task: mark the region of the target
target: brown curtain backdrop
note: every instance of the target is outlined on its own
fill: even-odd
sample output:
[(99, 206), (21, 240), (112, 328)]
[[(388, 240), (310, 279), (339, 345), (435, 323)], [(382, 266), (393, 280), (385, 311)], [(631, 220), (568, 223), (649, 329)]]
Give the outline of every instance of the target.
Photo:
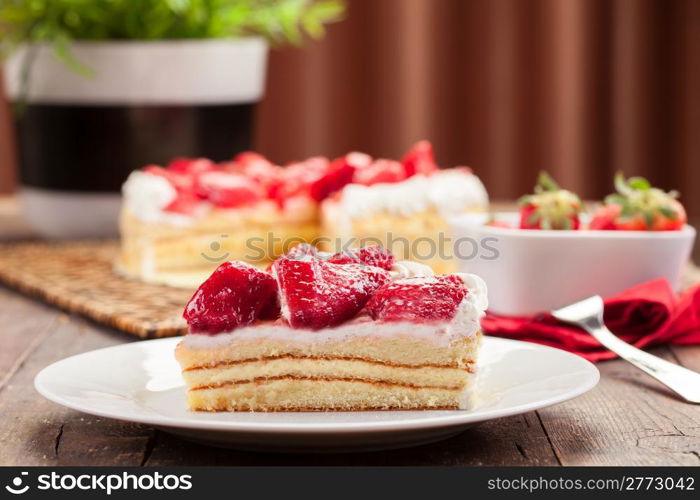
[[(350, 0), (346, 21), (330, 27), (326, 39), (308, 44), (303, 50), (283, 49), (271, 54), (267, 95), (257, 119), (257, 147), (279, 163), (315, 154), (338, 155), (349, 150), (362, 150), (378, 156), (397, 157), (414, 141), (424, 138), (432, 140), (441, 165), (469, 165), (482, 177), (494, 199), (514, 198), (530, 189), (540, 168), (548, 170), (564, 184), (587, 198), (600, 197), (610, 191), (612, 174), (617, 170), (646, 176), (664, 188), (679, 188), (692, 215), (700, 217), (700, 0)], [(0, 139), (0, 188), (9, 189), (13, 177), (9, 167), (12, 157), (6, 119)]]
[(397, 157), (416, 139), (432, 139), (439, 162), (445, 165), (469, 164), (482, 177), (494, 199), (515, 198), (531, 188), (538, 171), (546, 168), (564, 184), (588, 198), (600, 197), (610, 191), (614, 171), (647, 176), (662, 187), (682, 190), (684, 202), (695, 216), (700, 216), (700, 0), (351, 0), (347, 20), (330, 28), (324, 41), (310, 44), (303, 51), (285, 50), (272, 53), (267, 97), (258, 116), (258, 147), (279, 162), (314, 154), (337, 155), (354, 148), (380, 156)]

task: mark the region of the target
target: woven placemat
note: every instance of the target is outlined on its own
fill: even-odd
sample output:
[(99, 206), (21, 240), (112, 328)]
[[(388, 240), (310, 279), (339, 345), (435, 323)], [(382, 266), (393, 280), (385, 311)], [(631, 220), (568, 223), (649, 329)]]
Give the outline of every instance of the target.
[(180, 314), (193, 291), (143, 283), (118, 276), (112, 268), (118, 249), (118, 243), (114, 241), (89, 242), (13, 243), (0, 245), (0, 281), (26, 294), (40, 298), (67, 311), (82, 314), (96, 321), (142, 338), (153, 338), (177, 335), (185, 332), (186, 325)]
[[(187, 328), (180, 314), (193, 291), (158, 285), (146, 284), (120, 276), (114, 272), (113, 263), (118, 251), (118, 241), (91, 242), (13, 243), (0, 245), (0, 281), (26, 294), (40, 298), (67, 311), (82, 314), (96, 321), (142, 338), (155, 338), (183, 334)], [(700, 269), (691, 264), (683, 277), (684, 287), (700, 281)]]

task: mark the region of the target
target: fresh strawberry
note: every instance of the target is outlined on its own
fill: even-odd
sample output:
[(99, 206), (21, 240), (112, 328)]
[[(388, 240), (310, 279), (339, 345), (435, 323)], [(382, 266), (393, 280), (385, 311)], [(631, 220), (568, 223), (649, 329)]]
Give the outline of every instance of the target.
[(468, 292), (464, 283), (458, 275), (438, 275), (440, 276), (401, 279), (385, 285), (377, 291), (367, 305), (367, 310), (373, 319), (385, 321), (450, 321), (456, 314), (459, 305)]
[(560, 188), (554, 180), (545, 172), (541, 172), (538, 181), (534, 194), (525, 196), (519, 200), (520, 207), (520, 229), (568, 230), (577, 230), (580, 226), (579, 216), (583, 209), (581, 201), (577, 195), (569, 191)]
[(199, 287), (186, 306), (183, 315), (189, 326), (189, 332), (213, 334), (230, 331), (240, 326), (248, 325), (259, 319), (273, 319), (279, 316), (279, 307), (277, 301), (277, 285), (273, 277), (251, 265), (241, 262), (225, 262), (219, 266), (209, 278)]
[(264, 197), (265, 193), (261, 186), (244, 175), (221, 171), (214, 171), (201, 174), (197, 177), (196, 193), (202, 198), (206, 199), (217, 206), (225, 208), (234, 208), (254, 203)]
[(276, 261), (273, 266), (273, 274), (277, 279), (283, 316), (292, 327), (316, 329), (337, 325), (355, 316), (365, 305), (375, 291), (391, 279), (387, 271), (375, 267), (353, 264), (334, 264), (319, 259), (299, 260), (283, 258)]
[(380, 159), (376, 159), (371, 165), (356, 171), (352, 182), (369, 186), (374, 184), (383, 183), (390, 183), (399, 182), (406, 179), (406, 170), (402, 164), (394, 160)]
[(610, 205), (604, 205), (600, 206), (593, 216), (588, 226), (589, 229), (594, 230), (613, 230), (617, 229), (616, 222), (619, 218), (622, 207), (619, 205), (612, 204)]
[(344, 156), (333, 160), (329, 165), (327, 172), (321, 177), (310, 185), (310, 193), (313, 199), (317, 201), (321, 201), (351, 182), (352, 182), (355, 172), (368, 166), (372, 161), (371, 157), (363, 153), (355, 152), (351, 152)]
[(216, 165), (211, 160), (204, 158), (192, 158), (180, 157), (172, 160), (167, 167), (169, 171), (183, 174), (194, 175), (216, 169)]
[(425, 174), (427, 175), (439, 169), (435, 161), (432, 145), (429, 141), (423, 140), (415, 144), (405, 155), (401, 161), (405, 169), (406, 176), (410, 177), (416, 174)]
[(485, 226), (492, 227), (502, 228), (506, 228), (510, 229), (514, 227), (507, 222), (502, 220), (497, 219), (493, 217), (486, 222)]
[(328, 262), (339, 264), (347, 264), (351, 263), (358, 264), (363, 264), (378, 267), (386, 270), (390, 270), (396, 259), (391, 252), (383, 247), (376, 245), (372, 245), (337, 253), (328, 258)]
[(684, 207), (677, 199), (678, 193), (674, 191), (668, 193), (653, 187), (646, 179), (639, 177), (632, 177), (626, 180), (622, 174), (618, 173), (615, 178), (616, 193), (606, 197), (604, 203), (596, 212), (589, 225), (589, 229), (608, 230), (668, 231), (682, 229), (687, 221), (687, 217)]

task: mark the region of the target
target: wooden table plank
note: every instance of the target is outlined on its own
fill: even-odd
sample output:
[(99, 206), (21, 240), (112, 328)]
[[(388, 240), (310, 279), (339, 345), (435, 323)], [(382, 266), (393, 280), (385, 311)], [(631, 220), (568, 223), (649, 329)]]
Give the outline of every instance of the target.
[(686, 346), (670, 346), (670, 349), (675, 361), (690, 369), (700, 372), (700, 345), (688, 345)]
[(24, 297), (1, 286), (0, 287), (0, 302), (3, 306), (0, 310), (0, 325), (2, 325), (2, 349), (0, 349), (0, 390), (11, 376), (38, 345), (49, 333), (50, 327), (56, 323), (61, 315), (55, 309), (45, 305), (35, 304)]
[[(598, 364), (601, 374), (601, 381), (594, 390), (569, 402), (539, 412), (545, 429), (560, 460), (563, 465), (700, 465), (700, 406), (688, 404), (680, 400), (670, 391), (628, 363), (619, 360)], [(651, 351), (666, 359), (673, 360), (670, 350), (664, 346)], [(676, 348), (684, 357), (683, 348)]]
[[(0, 465), (141, 465), (155, 431), (149, 428), (108, 419), (92, 417), (61, 407), (42, 398), (33, 388), (33, 379), (40, 370), (52, 362), (77, 353), (121, 343), (129, 340), (124, 335), (97, 328), (79, 318), (71, 318), (55, 323), (48, 333), (0, 390), (0, 441), (4, 444), (0, 449)], [(31, 306), (28, 314), (40, 314), (42, 305), (27, 301)]]
[[(147, 427), (83, 415), (46, 401), (33, 390), (32, 381), (38, 371), (52, 362), (73, 354), (130, 341), (126, 336), (76, 317), (69, 317), (6, 289), (0, 288), (0, 320), (4, 326), (3, 340), (7, 349), (0, 351), (0, 376), (4, 376), (5, 384), (0, 387), (0, 465), (236, 465), (558, 465), (698, 465), (700, 461), (700, 407), (683, 403), (657, 383), (623, 361), (601, 362), (602, 380), (598, 387), (580, 398), (539, 412), (489, 422), (476, 426), (449, 440), (415, 448), (380, 452), (337, 455), (282, 455), (250, 453), (197, 445)], [(693, 369), (700, 369), (700, 346), (678, 346), (670, 348), (658, 348), (654, 352), (670, 359), (676, 359)]]

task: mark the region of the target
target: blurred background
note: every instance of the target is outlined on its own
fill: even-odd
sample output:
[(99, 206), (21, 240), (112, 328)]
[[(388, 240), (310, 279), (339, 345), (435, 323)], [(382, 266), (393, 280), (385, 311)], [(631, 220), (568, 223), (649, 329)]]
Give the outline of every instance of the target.
[[(266, 94), (255, 116), (254, 147), (278, 163), (318, 154), (336, 156), (350, 150), (362, 150), (376, 156), (399, 157), (416, 139), (431, 139), (441, 165), (470, 165), (483, 180), (494, 199), (513, 199), (531, 189), (540, 168), (550, 171), (565, 187), (578, 191), (583, 198), (599, 198), (611, 191), (614, 171), (646, 176), (659, 187), (680, 189), (692, 222), (700, 223), (700, 0), (349, 0), (345, 21), (329, 26), (326, 38), (307, 43), (302, 50), (291, 48), (275, 50), (270, 55)], [(11, 193), (16, 186), (16, 155), (7, 101), (0, 99), (0, 192)]]

